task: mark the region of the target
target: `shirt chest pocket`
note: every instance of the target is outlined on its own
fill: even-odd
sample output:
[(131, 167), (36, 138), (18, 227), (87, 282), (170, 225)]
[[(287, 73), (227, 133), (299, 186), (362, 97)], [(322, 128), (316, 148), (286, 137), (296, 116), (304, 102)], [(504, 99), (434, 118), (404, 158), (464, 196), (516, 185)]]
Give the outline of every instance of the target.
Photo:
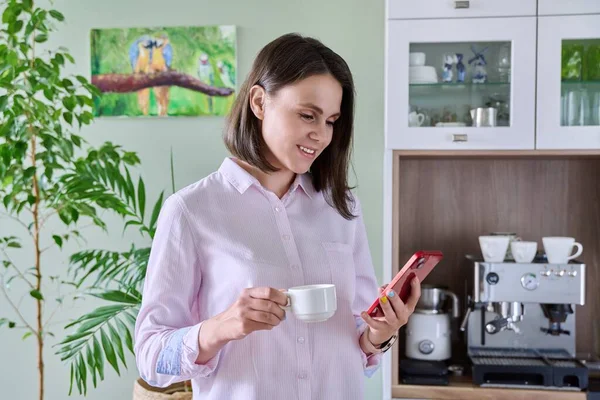
[(356, 277), (353, 253), (353, 248), (348, 244), (333, 242), (322, 242), (322, 246), (326, 254), (327, 264), (331, 272), (332, 282), (336, 287), (336, 292), (338, 300), (338, 304), (345, 303), (351, 307), (355, 296), (355, 291)]

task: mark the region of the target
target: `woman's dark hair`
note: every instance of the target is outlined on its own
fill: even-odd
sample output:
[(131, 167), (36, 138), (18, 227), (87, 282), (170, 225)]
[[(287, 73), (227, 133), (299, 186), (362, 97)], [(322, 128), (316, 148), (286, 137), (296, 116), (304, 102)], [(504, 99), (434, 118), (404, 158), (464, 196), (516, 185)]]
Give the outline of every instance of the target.
[(346, 62), (337, 54), (316, 39), (295, 34), (286, 34), (269, 43), (259, 52), (245, 81), (241, 87), (225, 126), (224, 137), (225, 144), (232, 155), (267, 173), (278, 170), (265, 159), (266, 147), (260, 127), (260, 122), (250, 108), (250, 89), (255, 85), (260, 85), (268, 94), (273, 95), (283, 87), (314, 75), (330, 74), (341, 84), (343, 92), (340, 112), (340, 116), (334, 124), (331, 144), (317, 158), (311, 166), (311, 171), (313, 186), (318, 191), (322, 191), (328, 204), (337, 209), (340, 215), (347, 219), (352, 219), (353, 200), (347, 178), (353, 140), (354, 96), (354, 87), (352, 75)]

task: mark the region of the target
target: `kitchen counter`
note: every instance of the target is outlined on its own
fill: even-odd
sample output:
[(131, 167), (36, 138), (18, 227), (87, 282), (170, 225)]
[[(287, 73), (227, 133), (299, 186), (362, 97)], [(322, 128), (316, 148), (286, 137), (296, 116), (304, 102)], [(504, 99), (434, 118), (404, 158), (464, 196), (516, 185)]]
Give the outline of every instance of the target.
[(481, 400), (530, 400), (534, 398), (543, 398), (545, 400), (586, 400), (587, 392), (575, 391), (543, 390), (511, 388), (492, 388), (480, 387), (473, 384), (470, 377), (466, 376), (460, 377), (452, 377), (448, 386), (409, 385), (404, 384), (392, 386), (392, 398), (397, 399), (407, 398), (416, 399)]

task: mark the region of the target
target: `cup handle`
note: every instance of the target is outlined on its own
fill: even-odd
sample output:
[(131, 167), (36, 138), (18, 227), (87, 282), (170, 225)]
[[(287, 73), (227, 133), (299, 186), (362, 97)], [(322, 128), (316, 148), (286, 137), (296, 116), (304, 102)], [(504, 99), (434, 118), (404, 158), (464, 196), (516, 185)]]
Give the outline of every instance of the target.
[(567, 259), (570, 260), (574, 259), (578, 257), (582, 254), (583, 248), (583, 247), (580, 243), (576, 242), (574, 242), (573, 245), (573, 247), (577, 247), (577, 249), (576, 253), (568, 257)]
[(424, 122), (425, 118), (424, 114), (417, 114), (418, 121), (418, 125), (421, 126)]
[(291, 297), (288, 290), (283, 290), (281, 291), (287, 298), (287, 304), (284, 306), (279, 305), (279, 307), (286, 311), (286, 312), (291, 310)]

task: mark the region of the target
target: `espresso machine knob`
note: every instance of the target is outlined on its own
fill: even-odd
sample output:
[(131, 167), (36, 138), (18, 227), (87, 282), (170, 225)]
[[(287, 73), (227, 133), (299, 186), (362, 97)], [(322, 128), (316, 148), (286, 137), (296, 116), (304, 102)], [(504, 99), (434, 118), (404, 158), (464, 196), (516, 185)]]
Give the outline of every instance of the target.
[(568, 274), (571, 277), (575, 277), (577, 275), (577, 271), (575, 270), (571, 270), (573, 271), (569, 271)]

